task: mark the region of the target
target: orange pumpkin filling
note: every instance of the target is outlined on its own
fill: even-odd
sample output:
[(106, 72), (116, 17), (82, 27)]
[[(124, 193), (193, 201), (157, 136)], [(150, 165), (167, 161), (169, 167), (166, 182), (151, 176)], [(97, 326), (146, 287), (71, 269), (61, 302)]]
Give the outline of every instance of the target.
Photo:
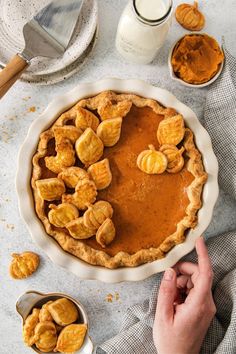
[[(184, 167), (179, 173), (171, 174), (166, 172), (160, 175), (149, 175), (141, 171), (137, 168), (136, 161), (138, 155), (141, 151), (146, 149), (149, 144), (153, 144), (158, 150), (159, 146), (156, 136), (156, 132), (159, 124), (163, 117), (162, 115), (158, 115), (150, 108), (146, 107), (142, 108), (138, 108), (133, 105), (131, 110), (123, 120), (122, 131), (119, 142), (113, 148), (106, 148), (103, 155), (109, 159), (112, 173), (112, 181), (110, 187), (98, 192), (98, 199), (105, 200), (111, 203), (114, 210), (113, 219), (117, 232), (117, 236), (111, 244), (106, 247), (106, 253), (112, 256), (122, 251), (132, 254), (141, 249), (147, 249), (151, 247), (157, 248), (163, 241), (168, 236), (175, 232), (177, 223), (184, 217), (186, 208), (189, 203), (186, 191), (187, 186), (192, 182), (193, 178), (192, 174)], [(102, 247), (96, 242), (95, 237), (82, 241), (96, 250), (102, 250)]]
[(187, 35), (178, 42), (173, 51), (172, 55), (171, 62), (175, 75), (184, 81), (189, 83), (196, 84), (200, 84), (208, 81), (215, 76), (219, 69), (224, 57), (223, 53), (215, 39), (207, 35), (203, 34), (197, 34), (195, 35)]

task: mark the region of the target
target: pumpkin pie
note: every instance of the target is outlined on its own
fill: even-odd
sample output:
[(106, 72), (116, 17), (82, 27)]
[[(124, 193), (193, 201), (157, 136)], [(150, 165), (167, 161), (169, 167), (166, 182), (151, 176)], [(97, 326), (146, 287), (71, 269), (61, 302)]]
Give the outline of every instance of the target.
[(198, 224), (197, 214), (202, 204), (202, 190), (207, 178), (202, 161), (202, 156), (195, 144), (193, 132), (186, 126), (183, 116), (172, 108), (163, 106), (155, 100), (141, 97), (131, 94), (117, 94), (111, 91), (105, 91), (96, 96), (80, 100), (76, 105), (59, 116), (49, 129), (41, 133), (36, 151), (33, 157), (32, 186), (37, 216), (42, 222), (48, 235), (55, 239), (63, 250), (90, 264), (112, 268), (136, 266), (162, 258), (176, 245), (185, 241), (186, 233)]

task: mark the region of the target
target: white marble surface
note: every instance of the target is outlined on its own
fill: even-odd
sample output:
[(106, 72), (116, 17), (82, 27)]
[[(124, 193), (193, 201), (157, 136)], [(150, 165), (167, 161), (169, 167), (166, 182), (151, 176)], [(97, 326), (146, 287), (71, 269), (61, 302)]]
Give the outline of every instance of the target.
[[(15, 190), (15, 176), (18, 151), (32, 121), (36, 119), (54, 97), (67, 91), (82, 82), (93, 81), (104, 77), (139, 78), (158, 86), (172, 91), (178, 98), (193, 109), (201, 120), (207, 89), (190, 89), (171, 81), (167, 67), (167, 58), (169, 49), (174, 41), (185, 32), (174, 20), (166, 43), (152, 64), (144, 66), (126, 63), (117, 53), (114, 47), (114, 43), (117, 24), (122, 10), (126, 4), (126, 0), (98, 0), (100, 30), (97, 45), (80, 72), (68, 80), (53, 86), (36, 86), (18, 82), (1, 102), (0, 143), (1, 168), (0, 173), (0, 232), (1, 236), (0, 259), (0, 279), (1, 284), (0, 299), (0, 322), (1, 344), (0, 353), (5, 354), (23, 354), (33, 352), (24, 346), (21, 337), (21, 321), (15, 310), (16, 299), (26, 290), (33, 289), (45, 292), (58, 291), (67, 293), (79, 299), (85, 306), (90, 318), (92, 339), (97, 344), (114, 335), (119, 329), (123, 314), (128, 307), (148, 297), (155, 282), (155, 276), (141, 282), (134, 283), (106, 284), (95, 281), (83, 281), (67, 271), (53, 264), (38, 246), (34, 244), (24, 224), (19, 215)], [(235, 22), (236, 14), (236, 0), (215, 1), (209, 0), (200, 2), (206, 15), (206, 26), (205, 31), (213, 35), (219, 40), (224, 35), (227, 47), (236, 56), (236, 26)], [(36, 274), (26, 280), (18, 281), (12, 280), (8, 274), (8, 268), (12, 252), (21, 252), (25, 250), (36, 251), (41, 257), (41, 265)], [(221, 191), (214, 213), (212, 222), (205, 235), (210, 237), (224, 231), (236, 228), (236, 203), (228, 196)], [(112, 303), (106, 302), (106, 297), (109, 293), (114, 295)], [(36, 112), (30, 112), (30, 107), (36, 107)], [(115, 293), (119, 293), (119, 300), (115, 299)], [(175, 0), (175, 5), (180, 2)]]

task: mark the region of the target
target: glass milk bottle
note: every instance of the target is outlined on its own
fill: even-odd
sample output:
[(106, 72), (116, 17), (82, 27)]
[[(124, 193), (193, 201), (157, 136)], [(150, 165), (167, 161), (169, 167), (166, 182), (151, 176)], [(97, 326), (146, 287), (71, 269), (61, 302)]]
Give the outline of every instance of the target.
[(149, 63), (152, 61), (163, 44), (167, 35), (171, 23), (172, 9), (172, 0), (130, 0), (126, 6), (119, 21), (116, 38), (116, 48), (121, 55), (129, 61), (145, 64)]

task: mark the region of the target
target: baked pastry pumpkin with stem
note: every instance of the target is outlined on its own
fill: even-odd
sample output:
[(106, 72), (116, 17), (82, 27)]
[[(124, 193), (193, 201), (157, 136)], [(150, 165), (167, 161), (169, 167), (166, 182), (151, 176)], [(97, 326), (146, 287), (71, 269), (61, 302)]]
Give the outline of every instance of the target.
[[(195, 144), (193, 132), (186, 127), (184, 117), (171, 107), (165, 107), (155, 100), (128, 93), (117, 94), (111, 91), (105, 91), (95, 96), (82, 99), (73, 107), (59, 117), (48, 130), (41, 134), (38, 147), (33, 159), (32, 185), (37, 215), (44, 225), (46, 232), (57, 241), (60, 247), (67, 252), (90, 264), (109, 268), (132, 267), (162, 258), (176, 245), (185, 241), (186, 232), (197, 225), (197, 213), (202, 203), (201, 193), (207, 178), (200, 153)], [(61, 172), (56, 174), (47, 169), (44, 158), (55, 155), (55, 144), (54, 127), (75, 124), (78, 111), (84, 112), (80, 107), (97, 117), (99, 124), (98, 128), (81, 126), (77, 129), (85, 129), (73, 146), (76, 153), (76, 160), (73, 166), (63, 168)], [(49, 203), (56, 205), (71, 203), (79, 210), (79, 216), (60, 228), (52, 224), (49, 219)], [(98, 130), (101, 124), (105, 127), (111, 120), (119, 122), (122, 118), (122, 126), (119, 138), (113, 146), (104, 146)], [(55, 201), (40, 198), (41, 191), (36, 181), (45, 179), (59, 179), (64, 185), (65, 192), (55, 193)], [(155, 160), (158, 155), (159, 173), (151, 173)], [(147, 149), (139, 164), (146, 172), (140, 169), (137, 164), (138, 156)], [(105, 130), (106, 134), (100, 134), (103, 139), (110, 130)], [(148, 145), (153, 148), (147, 150)], [(108, 210), (104, 205), (109, 205)]]

